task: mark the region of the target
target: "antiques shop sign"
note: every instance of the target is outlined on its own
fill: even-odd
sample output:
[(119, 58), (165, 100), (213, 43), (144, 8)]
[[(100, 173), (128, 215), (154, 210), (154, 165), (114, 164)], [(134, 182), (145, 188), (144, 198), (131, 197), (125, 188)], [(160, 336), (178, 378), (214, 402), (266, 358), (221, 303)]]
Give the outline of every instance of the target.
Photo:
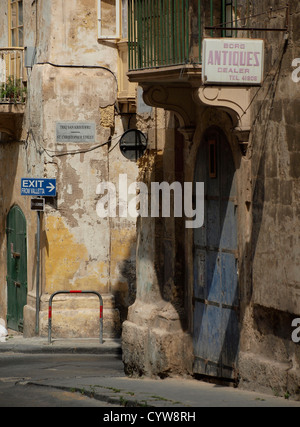
[(203, 39), (203, 78), (204, 84), (237, 85), (257, 85), (261, 84), (263, 80), (264, 60), (264, 44), (263, 40), (253, 39), (229, 39), (224, 38), (220, 39)]

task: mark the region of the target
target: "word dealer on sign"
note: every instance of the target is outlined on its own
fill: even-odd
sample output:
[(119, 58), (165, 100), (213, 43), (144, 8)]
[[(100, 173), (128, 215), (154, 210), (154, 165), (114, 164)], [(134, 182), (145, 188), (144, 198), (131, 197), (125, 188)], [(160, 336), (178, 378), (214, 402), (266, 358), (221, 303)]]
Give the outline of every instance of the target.
[(204, 84), (216, 84), (247, 85), (257, 85), (261, 84), (263, 80), (264, 62), (264, 41), (256, 39), (229, 39), (224, 38), (220, 39), (203, 39), (203, 80)]
[(30, 196), (37, 196), (56, 197), (56, 179), (36, 178), (21, 178), (21, 195)]

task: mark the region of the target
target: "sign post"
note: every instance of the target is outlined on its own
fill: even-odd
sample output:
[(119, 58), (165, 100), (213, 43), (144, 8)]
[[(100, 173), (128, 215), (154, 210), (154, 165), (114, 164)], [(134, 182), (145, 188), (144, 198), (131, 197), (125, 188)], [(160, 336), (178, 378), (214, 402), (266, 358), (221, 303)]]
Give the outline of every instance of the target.
[(36, 211), (37, 213), (37, 258), (36, 281), (36, 324), (35, 331), (37, 335), (39, 332), (39, 322), (40, 300), (40, 230), (41, 214), (44, 210), (45, 204), (45, 200), (43, 197), (56, 197), (56, 179), (34, 178), (21, 178), (21, 195), (28, 196), (36, 196), (31, 199), (31, 210)]
[(40, 301), (40, 292), (39, 288), (40, 288), (39, 284), (40, 276), (40, 211), (37, 211), (37, 261), (36, 290), (36, 334), (40, 333), (39, 332), (39, 321)]

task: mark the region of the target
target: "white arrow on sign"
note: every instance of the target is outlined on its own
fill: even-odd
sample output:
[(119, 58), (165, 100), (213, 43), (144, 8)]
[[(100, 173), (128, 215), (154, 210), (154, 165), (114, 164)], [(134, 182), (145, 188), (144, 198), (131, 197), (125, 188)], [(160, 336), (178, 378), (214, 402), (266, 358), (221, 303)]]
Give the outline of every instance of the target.
[(51, 183), (48, 184), (50, 185), (45, 188), (50, 190), (48, 191), (51, 192), (55, 189), (55, 186)]

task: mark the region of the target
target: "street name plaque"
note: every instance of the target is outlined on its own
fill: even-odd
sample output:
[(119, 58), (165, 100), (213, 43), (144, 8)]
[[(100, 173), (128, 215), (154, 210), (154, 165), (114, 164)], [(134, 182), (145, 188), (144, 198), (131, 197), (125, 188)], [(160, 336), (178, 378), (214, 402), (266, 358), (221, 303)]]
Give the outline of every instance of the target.
[(68, 143), (68, 142), (72, 143), (91, 142), (95, 142), (95, 123), (91, 122), (56, 122), (56, 141), (59, 143)]

